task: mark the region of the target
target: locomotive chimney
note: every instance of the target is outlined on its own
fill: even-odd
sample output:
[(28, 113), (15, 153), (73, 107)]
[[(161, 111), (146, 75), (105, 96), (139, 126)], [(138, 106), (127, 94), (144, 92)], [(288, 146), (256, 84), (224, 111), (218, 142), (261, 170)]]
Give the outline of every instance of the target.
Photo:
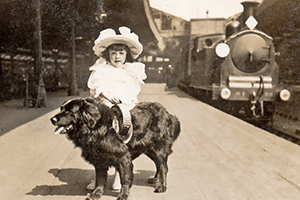
[(256, 11), (255, 13), (256, 8), (259, 4), (260, 3), (256, 1), (252, 1), (248, 0), (249, 1), (245, 1), (241, 3), (243, 5), (244, 9), (242, 16), (242, 24), (244, 25), (247, 19), (251, 16), (256, 17), (255, 15)]

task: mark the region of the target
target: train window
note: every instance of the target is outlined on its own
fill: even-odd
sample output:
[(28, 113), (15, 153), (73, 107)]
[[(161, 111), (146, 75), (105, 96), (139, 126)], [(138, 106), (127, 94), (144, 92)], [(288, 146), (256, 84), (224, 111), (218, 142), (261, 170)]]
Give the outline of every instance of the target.
[(208, 47), (212, 46), (213, 42), (212, 39), (208, 38), (206, 39), (205, 40), (205, 45)]
[(148, 56), (147, 58), (147, 62), (152, 62), (153, 58), (152, 56)]
[(163, 58), (161, 57), (156, 57), (156, 62), (162, 62), (163, 60)]
[(202, 49), (203, 49), (203, 41), (199, 38), (198, 38), (194, 40), (194, 48), (198, 49), (197, 50), (197, 52)]
[(169, 17), (165, 15), (162, 15), (162, 20), (161, 29), (164, 30), (171, 30), (172, 19)]

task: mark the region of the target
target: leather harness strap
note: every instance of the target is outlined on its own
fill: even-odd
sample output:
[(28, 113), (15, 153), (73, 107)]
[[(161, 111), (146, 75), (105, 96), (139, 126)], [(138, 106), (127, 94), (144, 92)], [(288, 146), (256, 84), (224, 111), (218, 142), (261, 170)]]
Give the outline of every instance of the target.
[(131, 140), (133, 133), (133, 128), (131, 120), (131, 115), (128, 109), (124, 108), (121, 104), (119, 105), (115, 105), (111, 108), (115, 115), (112, 123), (112, 127), (115, 129), (117, 137), (124, 143), (126, 144)]

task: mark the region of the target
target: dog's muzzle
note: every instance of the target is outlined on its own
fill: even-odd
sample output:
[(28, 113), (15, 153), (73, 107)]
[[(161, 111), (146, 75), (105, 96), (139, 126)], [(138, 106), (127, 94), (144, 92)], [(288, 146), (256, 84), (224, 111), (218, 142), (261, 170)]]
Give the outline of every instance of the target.
[(56, 125), (58, 121), (59, 120), (55, 117), (52, 117), (50, 120), (52, 124), (56, 126)]
[(68, 125), (58, 125), (58, 121), (57, 117), (52, 117), (50, 120), (53, 125), (58, 127), (54, 130), (54, 134), (66, 134), (71, 130), (73, 129), (73, 125), (72, 124)]

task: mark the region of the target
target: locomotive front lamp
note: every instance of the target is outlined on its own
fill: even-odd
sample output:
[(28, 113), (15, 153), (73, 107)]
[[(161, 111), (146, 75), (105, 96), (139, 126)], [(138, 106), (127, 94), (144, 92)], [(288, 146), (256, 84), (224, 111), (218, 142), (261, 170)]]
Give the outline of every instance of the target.
[(286, 89), (282, 89), (284, 90), (281, 90), (279, 95), (281, 100), (284, 101), (288, 101), (290, 99), (291, 95), (291, 93)]
[(225, 58), (230, 53), (230, 49), (228, 45), (224, 43), (221, 43), (217, 45), (215, 51), (217, 55), (221, 58)]
[(225, 100), (230, 98), (231, 94), (231, 93), (230, 89), (226, 88), (224, 88), (222, 89), (220, 94), (223, 99), (225, 99)]

